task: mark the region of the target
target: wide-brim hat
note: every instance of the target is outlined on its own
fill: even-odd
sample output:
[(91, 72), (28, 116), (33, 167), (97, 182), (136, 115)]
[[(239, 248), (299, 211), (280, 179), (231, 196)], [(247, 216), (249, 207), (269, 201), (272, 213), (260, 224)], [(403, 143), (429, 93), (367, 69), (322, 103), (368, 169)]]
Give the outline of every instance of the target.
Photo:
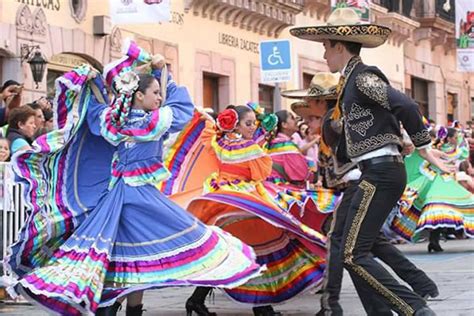
[(321, 72), (314, 75), (312, 79), (308, 89), (291, 90), (287, 90), (280, 92), (283, 97), (294, 99), (314, 98), (321, 99), (337, 99), (337, 93), (336, 89), (339, 81), (339, 74), (335, 74), (327, 72)]
[(291, 110), (297, 115), (301, 117), (306, 120), (311, 116), (317, 116), (322, 117), (326, 114), (327, 110), (327, 108), (323, 108), (323, 107), (310, 104), (304, 101), (298, 101), (291, 104)]
[(360, 17), (354, 9), (345, 7), (347, 8), (338, 8), (333, 11), (328, 18), (327, 25), (317, 26), (313, 26), (297, 27), (290, 29), (290, 34), (302, 39), (320, 42), (327, 40), (335, 40), (359, 43), (366, 48), (374, 48), (383, 44), (387, 39), (391, 32), (389, 27), (373, 24), (362, 24)]

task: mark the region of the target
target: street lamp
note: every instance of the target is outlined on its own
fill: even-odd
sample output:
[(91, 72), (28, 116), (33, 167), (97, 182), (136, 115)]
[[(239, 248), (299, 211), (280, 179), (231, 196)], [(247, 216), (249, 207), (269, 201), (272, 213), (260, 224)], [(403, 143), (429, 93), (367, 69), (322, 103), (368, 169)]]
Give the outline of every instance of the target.
[[(36, 84), (36, 89), (38, 89), (39, 85), (43, 78), (47, 62), (45, 58), (44, 58), (39, 50), (40, 49), (39, 45), (34, 45), (30, 46), (30, 45), (23, 44), (21, 47), (21, 59), (22, 63), (25, 59), (30, 66), (32, 73), (33, 79)], [(33, 50), (35, 50), (33, 55), (31, 57)]]

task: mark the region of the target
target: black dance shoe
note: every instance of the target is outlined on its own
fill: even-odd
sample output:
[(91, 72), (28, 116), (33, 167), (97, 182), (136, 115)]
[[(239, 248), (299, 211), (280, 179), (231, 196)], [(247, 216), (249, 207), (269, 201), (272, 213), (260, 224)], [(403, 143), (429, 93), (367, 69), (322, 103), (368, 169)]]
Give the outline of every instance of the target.
[(444, 250), (439, 244), (431, 243), (431, 241), (428, 245), (428, 252), (431, 253), (432, 251), (435, 252), (443, 252)]
[(95, 315), (98, 316), (116, 316), (119, 309), (121, 309), (121, 304), (117, 302), (116, 302), (112, 305), (107, 307), (103, 307), (98, 309)]
[(197, 303), (190, 299), (188, 299), (185, 306), (186, 310), (186, 316), (190, 316), (194, 313), (193, 312), (197, 314), (199, 316), (216, 316), (218, 315), (214, 312), (210, 312), (207, 308), (204, 303)]
[(255, 316), (279, 316), (283, 315), (279, 312), (274, 311), (272, 306), (270, 305), (265, 305), (267, 306), (263, 306), (253, 307), (252, 309)]

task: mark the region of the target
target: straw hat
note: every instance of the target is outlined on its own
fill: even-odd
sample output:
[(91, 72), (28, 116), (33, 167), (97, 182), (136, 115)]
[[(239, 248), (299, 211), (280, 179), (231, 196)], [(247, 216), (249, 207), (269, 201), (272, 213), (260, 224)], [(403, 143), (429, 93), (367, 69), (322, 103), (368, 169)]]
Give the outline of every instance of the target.
[(335, 74), (327, 72), (321, 72), (314, 75), (312, 79), (308, 89), (290, 90), (282, 91), (281, 94), (284, 97), (294, 99), (302, 99), (308, 97), (312, 98), (325, 99), (337, 99), (337, 94), (336, 89), (339, 79), (339, 74)]
[(372, 24), (362, 24), (359, 15), (352, 9), (348, 7), (335, 9), (328, 18), (327, 25), (319, 26), (315, 26), (295, 27), (290, 30), (291, 35), (295, 36), (302, 39), (320, 42), (327, 40), (335, 40), (359, 43), (366, 48), (373, 48), (382, 45), (387, 39), (391, 32), (391, 31), (388, 27)]
[(319, 106), (315, 106), (314, 104), (310, 104), (304, 101), (298, 101), (291, 104), (291, 110), (297, 115), (301, 117), (305, 120), (307, 121), (310, 116), (316, 116), (323, 117), (326, 113), (328, 108), (324, 108)]

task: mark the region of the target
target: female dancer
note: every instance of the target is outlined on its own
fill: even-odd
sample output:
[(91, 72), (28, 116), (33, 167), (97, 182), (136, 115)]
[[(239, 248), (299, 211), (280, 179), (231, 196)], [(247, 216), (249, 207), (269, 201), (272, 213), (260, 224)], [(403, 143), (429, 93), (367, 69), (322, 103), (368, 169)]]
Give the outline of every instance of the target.
[(270, 133), (266, 147), (267, 151), (273, 162), (271, 175), (267, 179), (265, 183), (266, 188), (272, 193), (281, 206), (289, 211), (302, 222), (316, 230), (321, 232), (327, 216), (333, 211), (339, 200), (340, 194), (336, 194), (334, 190), (319, 188), (316, 190), (306, 190), (307, 181), (314, 182), (314, 178), (315, 174), (311, 166), (311, 162), (301, 153), (297, 146), (292, 140), (293, 134), (297, 132), (297, 126), (296, 121), (292, 113), (286, 110), (282, 110), (275, 113), (278, 118), (278, 123), (276, 129)]
[[(6, 261), (19, 278), (15, 289), (50, 311), (64, 315), (115, 315), (120, 305), (118, 301), (128, 296), (127, 315), (142, 315), (142, 291), (149, 288), (180, 285), (233, 286), (239, 285), (260, 274), (260, 267), (255, 263), (252, 248), (217, 228), (210, 228), (176, 205), (156, 189), (156, 184), (168, 176), (168, 170), (163, 167), (161, 153), (163, 137), (166, 133), (179, 131), (192, 116), (193, 105), (185, 88), (177, 86), (173, 81), (163, 82), (161, 70), (164, 64), (161, 58), (153, 62), (153, 75), (145, 74), (138, 75), (131, 71), (139, 61), (151, 61), (149, 56), (132, 42), (128, 47), (126, 57), (107, 67), (105, 78), (111, 87), (117, 90), (114, 102), (108, 107), (107, 96), (100, 75), (91, 81), (91, 67), (84, 66), (65, 75), (56, 82), (58, 94), (56, 98), (58, 130), (39, 138), (32, 150), (15, 155), (16, 172), (26, 180), (31, 213), (18, 241), (12, 248), (12, 254)], [(165, 85), (167, 97), (163, 104), (160, 92), (160, 81)], [(112, 165), (112, 175), (106, 176)], [(47, 178), (52, 172), (51, 181)]]
[[(320, 246), (324, 245), (325, 237), (301, 223), (293, 216), (284, 210), (273, 200), (273, 196), (266, 190), (262, 182), (271, 174), (272, 160), (253, 139), (256, 128), (256, 117), (251, 107), (245, 106), (229, 107), (217, 117), (217, 126), (223, 135), (219, 135), (214, 126), (209, 121), (202, 137), (207, 149), (218, 159), (219, 171), (211, 175), (205, 182), (204, 195), (191, 201), (187, 209), (206, 223), (219, 226), (252, 246), (256, 252), (259, 264), (266, 265), (267, 269), (262, 276), (234, 289), (226, 290), (227, 294), (236, 301), (252, 304), (255, 315), (280, 315), (269, 305), (282, 302), (321, 282), (324, 260), (320, 257), (311, 253), (300, 240), (308, 241)], [(210, 290), (209, 288), (197, 288), (185, 305), (189, 315), (194, 311), (201, 315), (216, 315), (207, 310), (204, 304), (205, 297)], [(267, 130), (273, 129), (276, 119), (263, 119), (261, 125)]]
[[(410, 241), (416, 240), (420, 232), (427, 228), (430, 232), (428, 251), (440, 252), (444, 250), (439, 243), (441, 230), (448, 228), (463, 232), (469, 237), (474, 237), (474, 196), (457, 182), (454, 174), (443, 173), (437, 168), (430, 164), (421, 157), (416, 149), (411, 155), (405, 157), (405, 164), (407, 172), (407, 186), (398, 204), (398, 210), (391, 223), (391, 229), (402, 237)], [(441, 152), (433, 150), (436, 155), (444, 160), (447, 156)]]

